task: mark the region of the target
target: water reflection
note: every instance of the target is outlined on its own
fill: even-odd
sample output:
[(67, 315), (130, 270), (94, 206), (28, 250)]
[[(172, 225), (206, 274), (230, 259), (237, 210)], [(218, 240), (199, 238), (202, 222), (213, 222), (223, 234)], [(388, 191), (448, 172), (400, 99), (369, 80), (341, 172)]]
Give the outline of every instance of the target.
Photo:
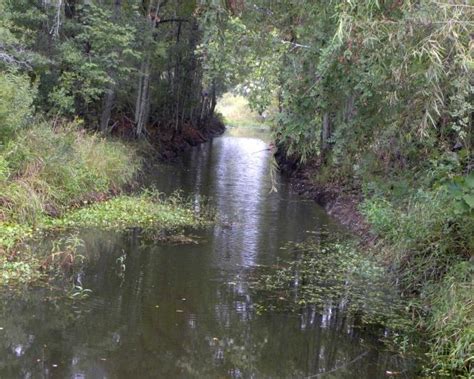
[[(280, 183), (278, 193), (270, 193), (269, 170), (270, 153), (261, 139), (225, 136), (195, 149), (176, 163), (157, 168), (153, 181), (162, 191), (171, 192), (179, 188), (197, 199), (211, 195), (223, 221), (203, 234), (204, 244), (185, 246), (145, 245), (136, 231), (121, 235), (91, 231), (83, 234), (90, 262), (81, 275), (83, 285), (93, 290), (93, 296), (77, 303), (57, 297), (45, 288), (28, 292), (22, 297), (7, 294), (0, 302), (0, 364), (0, 378), (290, 378), (315, 377), (319, 373), (331, 371), (327, 377), (348, 378), (382, 378), (387, 370), (397, 371), (402, 365), (394, 356), (377, 351), (377, 343), (336, 307), (329, 308), (322, 314), (309, 307), (299, 314), (272, 314), (256, 315), (253, 299), (246, 283), (258, 265), (273, 265), (286, 254), (280, 249), (288, 240), (303, 240), (309, 231), (334, 227), (319, 207), (296, 197), (284, 182)], [(125, 263), (125, 272), (117, 269), (117, 260), (120, 256)]]

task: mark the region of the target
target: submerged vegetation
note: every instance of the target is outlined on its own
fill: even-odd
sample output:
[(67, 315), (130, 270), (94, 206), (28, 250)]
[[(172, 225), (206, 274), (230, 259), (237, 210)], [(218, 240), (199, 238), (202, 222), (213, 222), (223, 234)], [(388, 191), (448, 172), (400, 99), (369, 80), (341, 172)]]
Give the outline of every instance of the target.
[(359, 318), (361, 323), (370, 324), (395, 325), (395, 319), (400, 325), (405, 305), (399, 297), (397, 292), (387, 281), (386, 273), (383, 267), (370, 257), (358, 251), (357, 246), (349, 241), (326, 241), (324, 235), (322, 239), (310, 239), (300, 243), (291, 243), (285, 248), (291, 253), (292, 257), (289, 261), (280, 263), (279, 267), (264, 271), (258, 278), (254, 286), (256, 291), (266, 295), (266, 307), (273, 308), (288, 309), (295, 311), (308, 306), (315, 306), (321, 312), (328, 308), (337, 308), (344, 311), (350, 316)]

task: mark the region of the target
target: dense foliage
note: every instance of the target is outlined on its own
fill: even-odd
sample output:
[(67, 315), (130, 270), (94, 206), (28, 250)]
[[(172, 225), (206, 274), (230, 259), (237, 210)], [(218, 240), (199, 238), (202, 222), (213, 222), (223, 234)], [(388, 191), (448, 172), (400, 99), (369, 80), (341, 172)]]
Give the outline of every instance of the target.
[[(472, 368), (472, 301), (466, 301), (466, 290), (472, 283), (471, 260), (474, 252), (474, 194), (472, 108), (473, 93), (472, 28), (474, 21), (474, 8), (468, 1), (401, 1), (397, 0), (272, 2), (273, 1), (232, 2), (231, 11), (217, 4), (212, 8), (204, 50), (211, 68), (208, 76), (218, 81), (247, 95), (255, 109), (261, 111), (276, 102), (274, 134), (286, 159), (299, 162), (320, 186), (330, 184), (347, 192), (363, 194), (361, 210), (379, 237), (377, 251), (395, 272), (404, 293), (418, 295), (422, 301), (415, 307), (420, 326), (431, 331), (430, 355), (437, 373), (468, 375)], [(451, 312), (452, 299), (458, 299), (456, 315)], [(460, 313), (467, 321), (458, 323)]]
[[(122, 134), (143, 136), (147, 133), (147, 128), (153, 127), (180, 129), (186, 122), (201, 127), (212, 115), (216, 101), (213, 86), (203, 88), (201, 62), (194, 50), (199, 43), (202, 33), (196, 16), (200, 9), (194, 0), (177, 2), (144, 0), (102, 1), (43, 1), (27, 0), (15, 1), (1, 0), (0, 53), (1, 86), (15, 85), (26, 73), (37, 91), (33, 99), (37, 109), (54, 116), (73, 118), (78, 116), (86, 120), (88, 127), (106, 132), (114, 131)], [(12, 79), (13, 72), (20, 78)]]
[[(173, 134), (189, 126), (203, 129), (213, 116), (218, 96), (231, 89), (247, 96), (257, 113), (272, 107), (275, 139), (286, 158), (304, 164), (318, 184), (335, 184), (347, 192), (361, 194), (361, 210), (379, 238), (377, 250), (397, 276), (403, 292), (422, 300), (412, 302), (419, 326), (430, 332), (430, 354), (436, 374), (470, 376), (473, 361), (472, 302), (468, 295), (471, 282), (474, 245), (474, 199), (472, 34), (474, 7), (466, 0), (441, 1), (427, 0), (303, 0), (296, 2), (260, 0), (182, 0), (0, 0), (0, 217), (7, 246), (45, 214), (59, 213), (92, 192), (100, 192), (121, 185), (132, 177), (137, 165), (134, 155), (121, 143), (107, 141), (84, 132), (78, 124), (105, 134), (155, 138), (157, 134)], [(30, 225), (8, 225), (5, 221)]]

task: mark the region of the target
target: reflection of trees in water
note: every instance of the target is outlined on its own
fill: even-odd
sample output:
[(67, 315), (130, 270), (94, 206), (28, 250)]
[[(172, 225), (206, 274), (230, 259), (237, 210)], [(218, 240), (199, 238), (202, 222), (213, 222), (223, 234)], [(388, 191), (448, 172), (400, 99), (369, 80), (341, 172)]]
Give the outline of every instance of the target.
[[(209, 281), (209, 275), (200, 275), (209, 268), (205, 257), (178, 259), (169, 252), (161, 253), (141, 247), (135, 235), (126, 242), (105, 242), (95, 246), (101, 252), (86, 273), (85, 284), (94, 289), (94, 295), (76, 308), (68, 301), (45, 302), (46, 292), (30, 293), (22, 301), (12, 300), (4, 302), (3, 329), (0, 377), (13, 377), (42, 373), (47, 377), (66, 377), (78, 372), (92, 376), (145, 377), (151, 373), (159, 373), (168, 377), (179, 376), (211, 377), (218, 375), (240, 377), (298, 377), (332, 369), (362, 353), (357, 334), (346, 324), (345, 315), (333, 309), (330, 317), (323, 318), (315, 309), (307, 308), (299, 314), (283, 314), (255, 316), (252, 310), (252, 300), (246, 286), (246, 273), (242, 273), (239, 281), (231, 285), (223, 285), (217, 281)], [(115, 261), (125, 245), (127, 254), (125, 276), (122, 282), (114, 270)], [(21, 355), (13, 359), (14, 351), (21, 345)], [(361, 364), (360, 370), (369, 370)]]
[[(228, 228), (218, 226), (207, 235), (208, 243), (201, 246), (143, 246), (136, 230), (123, 237), (91, 231), (85, 236), (87, 251), (91, 261), (83, 273), (83, 285), (94, 290), (92, 296), (75, 306), (69, 301), (43, 301), (50, 295), (47, 291), (27, 292), (24, 298), (0, 302), (0, 365), (0, 377), (56, 377), (61, 378), (84, 374), (87, 378), (108, 377), (302, 377), (336, 369), (338, 377), (377, 377), (383, 376), (389, 355), (379, 355), (371, 348), (369, 354), (346, 369), (338, 369), (368, 350), (360, 340), (368, 338), (366, 332), (354, 327), (354, 319), (349, 320), (337, 307), (327, 308), (322, 314), (314, 308), (307, 307), (294, 314), (267, 314), (256, 316), (247, 283), (256, 263), (273, 263), (280, 247), (288, 240), (305, 237), (307, 228), (319, 229), (324, 219), (315, 206), (295, 199), (283, 182), (277, 194), (268, 194), (268, 161), (253, 153), (263, 147), (261, 142), (248, 143), (243, 140), (238, 144), (221, 138), (194, 150), (180, 162), (186, 169), (167, 166), (168, 173), (158, 178), (167, 193), (181, 187), (195, 195), (214, 195), (218, 209), (232, 221)], [(118, 275), (116, 259), (124, 254), (126, 271)]]

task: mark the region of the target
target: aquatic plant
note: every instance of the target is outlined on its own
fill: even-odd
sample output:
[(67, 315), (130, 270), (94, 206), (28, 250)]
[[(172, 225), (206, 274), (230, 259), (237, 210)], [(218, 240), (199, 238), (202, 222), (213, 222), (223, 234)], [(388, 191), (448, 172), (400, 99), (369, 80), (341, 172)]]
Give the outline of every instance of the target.
[(158, 192), (150, 190), (137, 195), (122, 195), (103, 202), (96, 203), (72, 211), (57, 219), (48, 218), (47, 225), (52, 228), (62, 227), (67, 228), (89, 228), (93, 227), (110, 230), (121, 231), (130, 228), (135, 228), (161, 230), (174, 230), (186, 227), (196, 227), (205, 225), (210, 220), (197, 213), (181, 199), (177, 195), (166, 198)]
[(292, 258), (276, 267), (264, 270), (258, 277), (253, 288), (265, 299), (263, 305), (272, 309), (288, 309), (296, 311), (306, 306), (315, 306), (322, 312), (329, 307), (344, 309), (349, 314), (356, 315), (362, 322), (370, 324), (387, 324), (401, 326), (403, 319), (399, 316), (403, 314), (405, 304), (396, 291), (387, 280), (386, 273), (383, 267), (377, 264), (375, 260), (360, 252), (352, 242), (326, 242), (315, 239), (310, 239), (301, 243), (291, 243), (285, 248), (291, 253)]

